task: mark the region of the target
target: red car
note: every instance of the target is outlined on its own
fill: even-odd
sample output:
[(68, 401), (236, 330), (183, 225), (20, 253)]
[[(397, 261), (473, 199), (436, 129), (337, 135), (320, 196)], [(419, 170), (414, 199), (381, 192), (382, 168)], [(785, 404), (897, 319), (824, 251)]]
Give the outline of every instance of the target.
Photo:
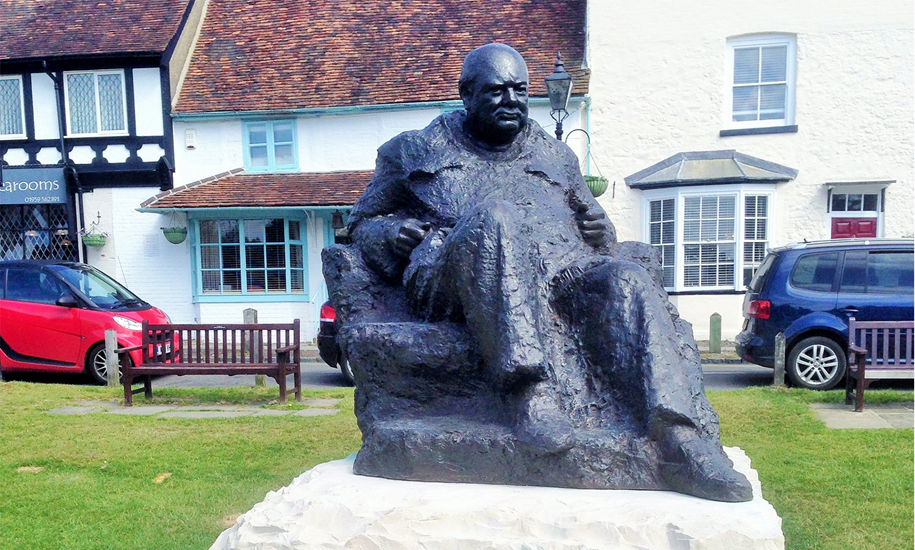
[[(24, 260), (0, 262), (0, 367), (3, 373), (22, 371), (61, 372), (86, 372), (101, 385), (107, 382), (105, 330), (116, 329), (118, 345), (124, 347), (141, 344), (141, 322), (146, 319), (151, 323), (170, 323), (166, 313), (140, 299), (112, 278), (91, 266), (75, 262)], [(170, 354), (179, 352), (173, 342), (166, 342), (160, 353)], [(130, 352), (134, 364), (141, 361), (140, 351)]]

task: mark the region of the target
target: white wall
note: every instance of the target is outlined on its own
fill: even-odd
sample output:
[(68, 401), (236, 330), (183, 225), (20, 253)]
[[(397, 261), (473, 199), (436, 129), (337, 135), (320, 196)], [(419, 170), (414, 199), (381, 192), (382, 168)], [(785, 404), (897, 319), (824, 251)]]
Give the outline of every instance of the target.
[(133, 70), (137, 136), (159, 136), (163, 135), (162, 93), (159, 68), (139, 68)]
[[(598, 199), (616, 223), (620, 238), (641, 240), (639, 191), (626, 188), (623, 178), (681, 151), (732, 149), (800, 170), (796, 180), (778, 185), (773, 244), (830, 237), (830, 220), (826, 210), (827, 180), (894, 179), (886, 191), (885, 236), (896, 237), (912, 233), (915, 179), (913, 110), (915, 106), (915, 45), (911, 2), (898, 0), (811, 2), (778, 1), (756, 3), (713, 0), (685, 5), (674, 0), (650, 0), (646, 2), (589, 2), (589, 31), (592, 110), (591, 133), (593, 152), (608, 178), (618, 182), (615, 199), (608, 193)], [(727, 38), (748, 33), (796, 33), (797, 39), (796, 133), (719, 137), (719, 131), (725, 128)], [(708, 296), (678, 297), (682, 316), (694, 323), (699, 338), (707, 334), (708, 304), (721, 302), (724, 327), (739, 327), (739, 301)]]
[[(425, 128), (441, 111), (437, 109), (415, 109), (313, 117), (297, 117), (296, 122), (299, 169), (304, 172), (324, 172), (374, 169), (378, 147), (401, 132)], [(175, 184), (178, 186), (244, 166), (241, 119), (217, 119), (204, 121), (179, 121), (174, 123), (176, 158)], [(535, 106), (531, 108), (531, 116), (552, 134), (554, 123), (550, 117), (548, 107)], [(574, 111), (564, 123), (567, 132), (582, 125), (581, 104), (569, 105)], [(196, 131), (196, 148), (192, 150), (186, 148), (185, 134), (188, 129)], [(575, 152), (582, 152), (582, 136), (580, 132), (569, 141)]]

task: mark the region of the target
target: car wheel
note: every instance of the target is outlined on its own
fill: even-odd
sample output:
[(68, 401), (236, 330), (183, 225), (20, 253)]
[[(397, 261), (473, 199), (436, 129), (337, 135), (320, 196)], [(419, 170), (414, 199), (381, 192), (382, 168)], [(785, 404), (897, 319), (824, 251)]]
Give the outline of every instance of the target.
[(353, 386), (355, 385), (355, 380), (351, 365), (345, 356), (341, 354), (339, 361), (341, 372), (348, 385)]
[(824, 337), (808, 337), (797, 343), (792, 349), (789, 355), (786, 367), (787, 375), (794, 385), (813, 390), (828, 390), (833, 388), (843, 379), (846, 369), (846, 358), (841, 346), (831, 339)]
[[(99, 343), (92, 347), (86, 357), (86, 365), (85, 370), (93, 379), (97, 383), (103, 385), (107, 384), (107, 367), (106, 360), (107, 356), (104, 343)], [(121, 370), (119, 365), (118, 369), (119, 373), (119, 382), (121, 379)]]

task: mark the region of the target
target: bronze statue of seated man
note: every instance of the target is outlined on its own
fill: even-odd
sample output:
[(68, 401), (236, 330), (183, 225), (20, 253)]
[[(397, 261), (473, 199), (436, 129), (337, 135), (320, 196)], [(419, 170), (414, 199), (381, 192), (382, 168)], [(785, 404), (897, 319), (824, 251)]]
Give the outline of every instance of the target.
[(715, 500), (744, 501), (753, 498), (747, 478), (736, 472), (720, 446), (717, 417), (704, 396), (698, 354), (689, 325), (680, 319), (658, 280), (657, 260), (650, 245), (616, 242), (614, 228), (584, 183), (575, 155), (566, 145), (547, 135), (528, 115), (528, 72), (522, 56), (506, 45), (489, 44), (471, 52), (464, 61), (459, 87), (465, 110), (439, 116), (424, 130), (403, 133), (380, 147), (374, 177), (354, 207), (348, 224), (353, 244), (325, 250), (325, 278), (340, 320), (342, 347), (356, 375), (356, 411), (364, 443), (354, 466), (356, 473), (399, 479), (540, 485), (589, 488), (669, 489)]

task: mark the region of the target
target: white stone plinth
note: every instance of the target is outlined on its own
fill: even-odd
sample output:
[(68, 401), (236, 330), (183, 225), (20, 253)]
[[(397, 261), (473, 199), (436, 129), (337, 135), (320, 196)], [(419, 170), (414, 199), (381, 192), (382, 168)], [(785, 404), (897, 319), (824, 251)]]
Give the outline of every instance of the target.
[(289, 486), (271, 493), (218, 538), (210, 550), (394, 549), (567, 549), (686, 550), (785, 549), (780, 519), (771, 505), (762, 498), (758, 476), (745, 453), (738, 448), (725, 448), (738, 470), (746, 475), (754, 487), (754, 500), (744, 503), (720, 503), (665, 491), (591, 490), (493, 485), (397, 481), (353, 475), (353, 457), (322, 464), (296, 478)]

